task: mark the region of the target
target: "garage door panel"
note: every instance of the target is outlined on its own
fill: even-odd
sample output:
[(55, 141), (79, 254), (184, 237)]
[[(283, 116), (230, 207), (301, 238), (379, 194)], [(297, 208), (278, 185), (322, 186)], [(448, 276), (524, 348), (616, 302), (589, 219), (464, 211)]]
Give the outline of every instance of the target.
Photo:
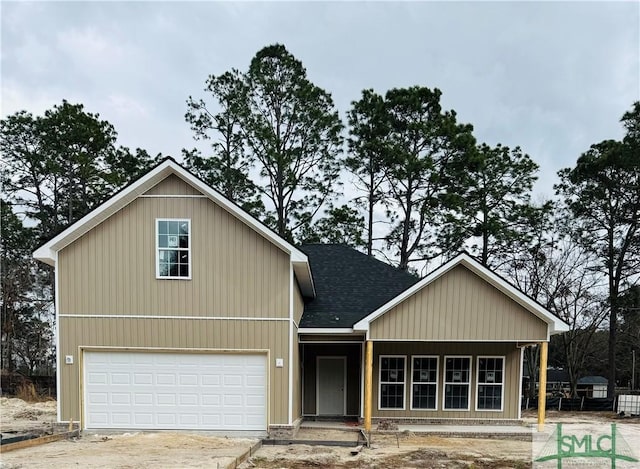
[(85, 414), (86, 428), (195, 429), (226, 430), (266, 430), (266, 357), (262, 355), (119, 352), (85, 352)]
[(202, 377), (202, 385), (205, 386), (220, 386), (220, 375), (218, 374), (211, 374), (207, 373), (209, 374), (203, 374)]
[(153, 405), (153, 394), (149, 393), (138, 393), (134, 394), (134, 402), (136, 406), (148, 406)]
[(198, 384), (198, 375), (196, 374), (180, 374), (179, 378), (179, 382), (181, 386), (197, 386)]

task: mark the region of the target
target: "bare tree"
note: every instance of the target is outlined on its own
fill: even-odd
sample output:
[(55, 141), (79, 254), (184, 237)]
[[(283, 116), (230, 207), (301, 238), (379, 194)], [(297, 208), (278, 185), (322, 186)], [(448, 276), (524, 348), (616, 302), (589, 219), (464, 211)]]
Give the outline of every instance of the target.
[[(567, 323), (570, 329), (560, 337), (564, 359), (569, 377), (572, 396), (576, 394), (577, 380), (588, 368), (588, 361), (591, 343), (595, 333), (603, 323), (607, 316), (603, 278), (593, 267), (596, 260), (585, 248), (562, 235), (560, 229), (554, 232), (548, 226), (538, 229), (538, 242), (534, 248), (511, 259), (507, 273), (519, 289), (544, 306)], [(536, 378), (539, 364), (537, 347), (528, 347), (525, 352), (527, 360), (527, 370), (530, 377), (529, 396), (534, 396), (536, 392)]]

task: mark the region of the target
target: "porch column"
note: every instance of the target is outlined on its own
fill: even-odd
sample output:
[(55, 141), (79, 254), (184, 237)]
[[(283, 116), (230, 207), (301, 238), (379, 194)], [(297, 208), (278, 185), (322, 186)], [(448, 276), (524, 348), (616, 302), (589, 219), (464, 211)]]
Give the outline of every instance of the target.
[(548, 346), (548, 342), (540, 342), (540, 355), (539, 378), (538, 408), (538, 431), (541, 432), (544, 430), (544, 425), (546, 410), (546, 397), (547, 375)]
[(365, 367), (364, 400), (364, 428), (366, 432), (371, 432), (372, 405), (372, 381), (373, 349), (373, 343), (370, 339), (366, 341), (365, 358)]

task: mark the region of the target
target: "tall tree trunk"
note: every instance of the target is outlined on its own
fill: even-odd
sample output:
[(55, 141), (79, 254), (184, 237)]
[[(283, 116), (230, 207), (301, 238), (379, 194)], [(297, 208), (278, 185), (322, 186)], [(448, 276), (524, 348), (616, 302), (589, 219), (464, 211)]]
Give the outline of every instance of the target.
[(409, 257), (408, 247), (409, 243), (409, 232), (411, 221), (411, 216), (413, 207), (412, 196), (411, 179), (408, 183), (406, 202), (405, 218), (403, 224), (401, 239), (400, 259), (399, 268), (404, 271), (408, 271)]
[(368, 197), (368, 211), (367, 244), (367, 255), (372, 256), (373, 229), (373, 216), (375, 191), (374, 186), (375, 181), (373, 173), (370, 173), (370, 186), (369, 184), (370, 191)]
[(609, 375), (607, 389), (607, 398), (615, 398), (616, 378), (616, 351), (617, 329), (617, 317), (618, 313), (617, 304), (618, 283), (616, 278), (614, 265), (615, 261), (614, 237), (615, 235), (614, 230), (610, 229), (608, 235), (608, 263), (609, 285), (609, 303), (610, 307), (609, 328), (608, 359)]
[(609, 373), (607, 389), (607, 397), (611, 398), (615, 398), (616, 380), (616, 352), (617, 330), (617, 316), (618, 312), (617, 305), (617, 300), (612, 293), (610, 297), (610, 305), (609, 334), (608, 359)]

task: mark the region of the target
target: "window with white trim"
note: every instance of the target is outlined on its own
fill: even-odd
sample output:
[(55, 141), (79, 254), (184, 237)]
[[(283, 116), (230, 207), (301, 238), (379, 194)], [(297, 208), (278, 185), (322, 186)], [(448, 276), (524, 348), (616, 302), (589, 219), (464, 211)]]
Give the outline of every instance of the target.
[(479, 356), (477, 359), (477, 373), (476, 410), (503, 411), (504, 368), (504, 357), (489, 357)]
[(470, 396), (471, 356), (445, 356), (445, 383), (443, 410), (469, 410)]
[(186, 219), (156, 219), (156, 274), (157, 278), (166, 279), (191, 279), (191, 237), (190, 220)]
[(438, 370), (438, 356), (412, 356), (412, 374), (411, 409), (420, 410), (437, 410), (437, 392)]
[(399, 409), (403, 410), (405, 407), (405, 356), (396, 356), (380, 355), (379, 378), (379, 409)]

